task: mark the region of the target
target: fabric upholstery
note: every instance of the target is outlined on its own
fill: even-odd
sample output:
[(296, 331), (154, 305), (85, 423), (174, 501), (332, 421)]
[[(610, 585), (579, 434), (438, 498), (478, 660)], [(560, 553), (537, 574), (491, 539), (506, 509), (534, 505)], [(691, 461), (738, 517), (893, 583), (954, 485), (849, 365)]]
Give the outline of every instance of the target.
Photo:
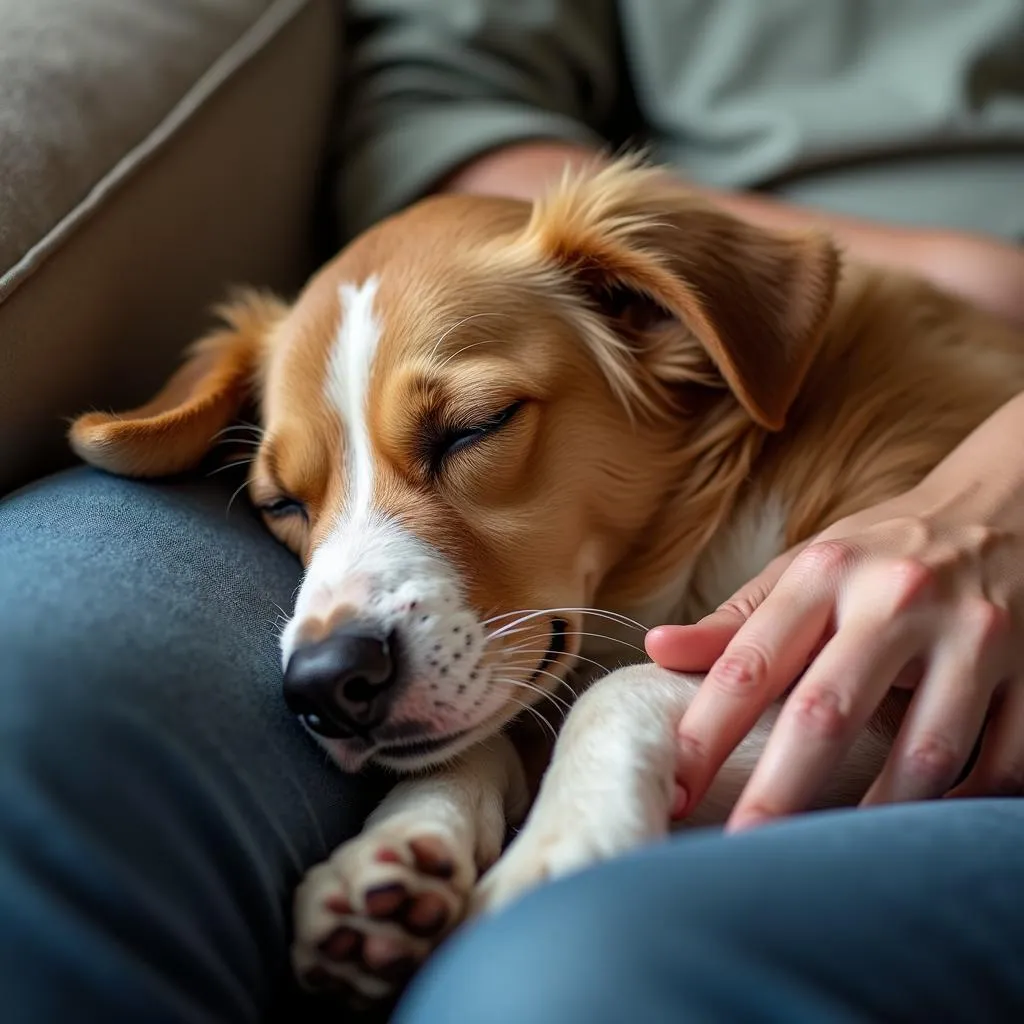
[(63, 437), (65, 419), (90, 406), (115, 407), (138, 402), (173, 366), (180, 351), (207, 322), (206, 308), (222, 296), (227, 283), (251, 283), (287, 290), (299, 284), (311, 265), (312, 209), (333, 96), (338, 50), (336, 4), (328, 0), (130, 0), (0, 0), (0, 492), (69, 460)]

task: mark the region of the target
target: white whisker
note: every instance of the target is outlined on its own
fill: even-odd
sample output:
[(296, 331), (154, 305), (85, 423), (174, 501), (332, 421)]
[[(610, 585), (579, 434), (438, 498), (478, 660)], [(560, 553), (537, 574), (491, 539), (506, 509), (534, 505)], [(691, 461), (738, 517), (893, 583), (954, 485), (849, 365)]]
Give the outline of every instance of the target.
[[(504, 649), (502, 653), (511, 654), (534, 654), (540, 657), (549, 653), (546, 649), (521, 647), (515, 647)], [(580, 654), (570, 656), (576, 661), (584, 662), (593, 666), (605, 672), (610, 672), (611, 670), (606, 664), (595, 659), (584, 656)]]
[[(587, 631), (564, 631), (561, 635), (565, 637), (575, 636), (588, 637), (622, 645), (646, 656), (646, 650), (626, 640), (610, 635)], [(530, 637), (519, 639), (518, 644), (540, 641), (547, 639), (545, 634), (535, 634)], [(503, 635), (493, 635), (487, 638), (487, 644), (496, 639), (503, 638)], [(515, 646), (503, 649), (507, 651), (513, 651), (517, 649)]]
[[(586, 631), (565, 631), (561, 635), (566, 637), (573, 636), (588, 637), (622, 645), (638, 652), (646, 657), (646, 651), (642, 648), (623, 639), (609, 635)], [(534, 634), (529, 637), (519, 639), (517, 643), (510, 647), (501, 649), (502, 653), (514, 653), (524, 649), (521, 645), (548, 640), (547, 634)], [(488, 644), (497, 639), (503, 639), (505, 635), (492, 635), (486, 639)], [(575, 655), (582, 660), (592, 660), (585, 659), (580, 655)], [(541, 653), (548, 653), (546, 649)]]
[[(545, 675), (564, 683), (575, 696), (575, 692), (569, 684), (568, 679), (572, 674), (572, 670), (565, 676), (561, 676), (546, 669), (538, 668), (535, 661), (526, 662), (520, 661), (503, 661), (500, 665), (501, 668), (512, 668), (525, 673), (529, 673), (534, 672), (538, 674)], [(594, 662), (595, 667), (605, 670), (605, 666), (601, 665), (600, 663)], [(514, 652), (512, 653), (531, 653), (530, 652)]]
[(531, 664), (511, 663), (506, 664), (504, 662), (500, 667), (504, 670), (512, 670), (528, 672), (532, 675), (543, 675), (564, 686), (576, 700), (579, 696), (564, 678), (556, 674), (546, 670), (532, 669)]
[(507, 613), (503, 616), (495, 616), (483, 623), (485, 627), (500, 618), (506, 617), (510, 614), (520, 616), (511, 622), (497, 628), (490, 633), (488, 639), (503, 635), (513, 628), (518, 626), (525, 622), (539, 617), (562, 613), (575, 613), (604, 619), (619, 625), (642, 631), (646, 633), (648, 628), (637, 621), (626, 616), (600, 609), (586, 608), (550, 608), (530, 611)]
[(246, 438), (227, 437), (214, 442), (214, 446), (232, 445), (243, 446), (247, 446), (258, 449), (262, 444), (261, 440)]
[[(499, 648), (504, 652), (516, 650), (523, 645), (549, 641), (551, 636), (546, 633), (532, 633), (531, 635), (523, 637), (519, 637), (511, 646)], [(506, 635), (504, 634), (493, 639), (506, 640)], [(548, 648), (545, 647), (543, 653), (547, 653)], [(526, 633), (526, 627), (521, 631)]]
[(227, 470), (241, 466), (251, 465), (254, 460), (253, 458), (244, 459), (230, 462), (215, 468), (206, 474), (209, 477)]
[[(486, 643), (493, 639), (502, 639), (522, 633), (524, 633), (536, 627), (536, 623), (531, 623), (521, 627), (507, 631), (495, 632), (486, 636)], [(536, 639), (550, 638), (550, 632), (533, 634)]]
[(225, 515), (227, 517), (230, 513), (231, 507), (236, 499), (243, 490), (247, 488), (249, 482), (246, 478), (232, 494), (227, 504)]
[(554, 742), (557, 742), (557, 733), (552, 724), (539, 713), (532, 705), (520, 700), (513, 696), (509, 695), (508, 699), (515, 704), (532, 714), (550, 733)]
[(622, 645), (631, 649), (646, 657), (646, 652), (643, 648), (629, 642), (616, 637), (594, 632), (580, 631), (567, 631), (561, 635), (568, 636), (576, 636), (587, 637), (615, 643)]
[(248, 422), (244, 422), (230, 425), (216, 432), (213, 436), (215, 438), (223, 437), (233, 432), (242, 431), (255, 434), (261, 437), (266, 433), (264, 428)]
[(574, 613), (604, 617), (645, 631), (650, 628), (637, 620), (618, 612), (592, 607), (552, 607), (541, 609), (523, 609), (496, 614), (483, 621), (481, 625), (487, 625), (501, 618), (521, 616), (535, 616), (560, 613)]
[[(524, 680), (517, 680), (510, 677), (500, 677), (495, 681), (511, 685), (515, 685), (535, 693), (539, 696), (551, 701), (563, 710), (563, 714), (568, 712), (572, 707), (565, 699), (550, 691)], [(557, 676), (552, 676), (556, 681), (562, 682)]]
[(441, 345), (448, 336), (459, 327), (468, 322), (475, 319), (488, 316), (505, 316), (509, 315), (496, 312), (482, 312), (467, 316), (458, 321), (454, 324), (446, 329), (438, 339), (430, 353), (430, 359), (434, 356)]

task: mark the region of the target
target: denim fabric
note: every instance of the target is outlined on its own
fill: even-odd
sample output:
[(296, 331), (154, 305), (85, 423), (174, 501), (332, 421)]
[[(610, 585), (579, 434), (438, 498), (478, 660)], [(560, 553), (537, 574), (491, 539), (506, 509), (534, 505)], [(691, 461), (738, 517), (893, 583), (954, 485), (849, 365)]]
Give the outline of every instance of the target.
[(275, 631), (278, 607), (288, 608), (301, 571), (295, 559), (273, 541), (240, 500), (227, 516), (228, 486), (203, 483), (141, 484), (80, 469), (23, 490), (0, 505), (0, 1017), (6, 1023), (62, 1021), (145, 1023), (266, 1020), (273, 1006), (288, 1024), (304, 1019), (287, 986), (291, 891), (303, 870), (357, 830), (380, 787), (341, 776), (283, 708)]
[(937, 1024), (1019, 1024), (1024, 1014), (1024, 800), (945, 802), (810, 815), (730, 838), (714, 831), (692, 833), (535, 891), (500, 915), (462, 933), (420, 975), (393, 1024), (755, 1024), (865, 1024), (876, 1021)]
[[(355, 830), (383, 789), (377, 779), (352, 780), (335, 772), (282, 706), (274, 629), (278, 606), (288, 608), (300, 570), (241, 504), (227, 517), (227, 489), (207, 483), (137, 484), (82, 470), (37, 484), (0, 505), (0, 1019), (7, 1024), (74, 1021), (108, 1024), (344, 1020), (297, 997), (288, 982), (289, 895), (302, 870)], [(421, 975), (396, 1014), (396, 1024), (660, 1024), (664, 1022), (1009, 1022), (1024, 1018), (1024, 800), (932, 804), (809, 816), (731, 839), (712, 832), (691, 834), (544, 888), (452, 941)]]

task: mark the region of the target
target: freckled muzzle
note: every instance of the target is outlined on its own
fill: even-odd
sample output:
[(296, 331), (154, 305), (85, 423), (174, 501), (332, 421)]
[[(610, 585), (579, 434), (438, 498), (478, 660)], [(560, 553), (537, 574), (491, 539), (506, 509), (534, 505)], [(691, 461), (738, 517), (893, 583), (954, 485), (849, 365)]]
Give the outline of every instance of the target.
[[(344, 621), (324, 636), (301, 643), (291, 651), (285, 668), (283, 694), (288, 707), (312, 733), (332, 743), (328, 747), (344, 766), (355, 766), (369, 758), (402, 771), (407, 764), (431, 763), (506, 704), (509, 681), (501, 677), (501, 663), (482, 665), (487, 636), (471, 610), (458, 607), (450, 594), (429, 598), (404, 596), (369, 615)], [(569, 651), (567, 620), (548, 619), (548, 639), (544, 652), (529, 676), (532, 685), (542, 678)]]

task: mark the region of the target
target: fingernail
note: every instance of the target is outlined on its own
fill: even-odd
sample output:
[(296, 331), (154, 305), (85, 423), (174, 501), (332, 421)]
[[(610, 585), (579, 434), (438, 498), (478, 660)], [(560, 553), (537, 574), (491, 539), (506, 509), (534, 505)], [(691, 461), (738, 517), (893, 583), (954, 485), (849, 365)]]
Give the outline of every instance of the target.
[(672, 626), (658, 626), (650, 629), (645, 635), (645, 641), (653, 640), (659, 642), (666, 640), (670, 640), (686, 627)]

